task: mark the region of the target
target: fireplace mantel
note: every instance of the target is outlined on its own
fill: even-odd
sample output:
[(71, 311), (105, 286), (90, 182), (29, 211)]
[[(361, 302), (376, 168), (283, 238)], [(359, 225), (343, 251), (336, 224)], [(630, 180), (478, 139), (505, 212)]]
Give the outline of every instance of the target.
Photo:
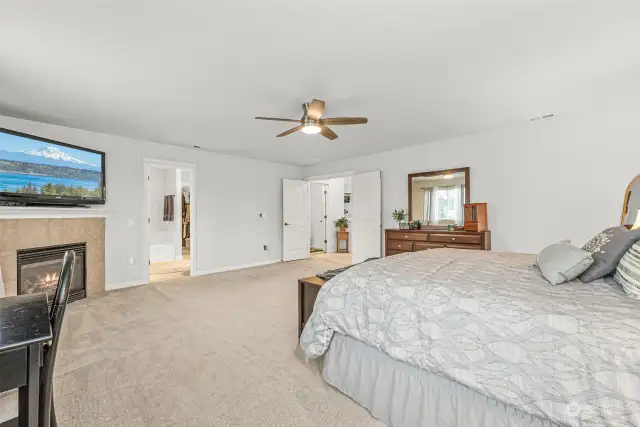
[(106, 218), (111, 210), (100, 207), (81, 208), (31, 207), (8, 207), (2, 206), (0, 209), (0, 219), (48, 219), (71, 218)]
[[(46, 218), (25, 217), (26, 210), (36, 210), (32, 208), (18, 208), (21, 215), (17, 218), (10, 218), (0, 215), (0, 267), (6, 296), (18, 295), (17, 271), (18, 265), (18, 251), (54, 246), (85, 243), (86, 251), (86, 286), (87, 296), (94, 295), (105, 291), (105, 211), (101, 209), (70, 209), (40, 208), (38, 213)], [(60, 215), (78, 215), (74, 217), (64, 217)], [(16, 208), (10, 208), (14, 213)]]

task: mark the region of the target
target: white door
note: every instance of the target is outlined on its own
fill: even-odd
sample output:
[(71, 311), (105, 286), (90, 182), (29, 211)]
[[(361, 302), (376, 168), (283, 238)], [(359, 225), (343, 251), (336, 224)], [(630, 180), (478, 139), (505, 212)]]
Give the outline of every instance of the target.
[(283, 261), (288, 261), (306, 258), (310, 257), (310, 235), (309, 212), (309, 183), (305, 181), (283, 179)]
[(382, 225), (381, 202), (381, 175), (380, 171), (376, 171), (352, 176), (352, 196), (351, 203), (352, 209), (351, 240), (352, 262), (357, 263), (362, 262), (368, 258), (377, 257), (381, 257), (381, 241)]
[(326, 185), (321, 183), (311, 182), (310, 185), (310, 209), (311, 231), (311, 247), (327, 251), (326, 244), (327, 237), (326, 234), (326, 205), (325, 201), (326, 197)]

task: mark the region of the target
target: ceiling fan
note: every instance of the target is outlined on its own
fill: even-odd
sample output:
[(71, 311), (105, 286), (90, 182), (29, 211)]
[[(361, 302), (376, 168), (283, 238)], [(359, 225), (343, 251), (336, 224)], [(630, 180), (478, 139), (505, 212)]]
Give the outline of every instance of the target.
[(325, 101), (315, 99), (310, 102), (302, 104), (304, 113), (300, 120), (281, 118), (259, 117), (255, 117), (255, 119), (264, 120), (288, 122), (299, 123), (299, 125), (280, 134), (276, 137), (283, 137), (298, 131), (301, 131), (306, 134), (319, 134), (331, 140), (338, 138), (337, 134), (327, 127), (327, 125), (344, 125), (367, 124), (368, 118), (356, 117), (322, 118), (325, 108)]

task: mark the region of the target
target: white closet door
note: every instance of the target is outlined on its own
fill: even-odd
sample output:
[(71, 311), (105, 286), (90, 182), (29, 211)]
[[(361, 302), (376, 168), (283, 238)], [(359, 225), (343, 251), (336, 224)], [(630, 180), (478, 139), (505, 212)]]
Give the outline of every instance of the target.
[(372, 257), (381, 257), (382, 252), (381, 243), (382, 224), (381, 187), (381, 171), (375, 171), (352, 176), (352, 198), (351, 202), (353, 215), (353, 219), (351, 227), (351, 247), (353, 262), (354, 264), (365, 260)]
[(309, 196), (309, 183), (305, 181), (283, 179), (283, 261), (288, 261), (306, 258), (310, 257)]

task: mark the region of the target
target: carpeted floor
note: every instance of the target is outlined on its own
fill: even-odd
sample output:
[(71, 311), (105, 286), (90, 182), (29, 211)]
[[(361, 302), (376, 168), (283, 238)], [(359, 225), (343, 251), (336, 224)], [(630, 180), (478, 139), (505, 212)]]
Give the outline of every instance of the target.
[(202, 426), (319, 426), (383, 426), (359, 406), (323, 382), (315, 365), (306, 365), (297, 349), (297, 279), (351, 262), (348, 253), (345, 257), (326, 255), (311, 259), (207, 276), (180, 279), (110, 292), (70, 304), (68, 309), (56, 369), (55, 397), (61, 427), (78, 426), (106, 427), (169, 426), (191, 427)]

